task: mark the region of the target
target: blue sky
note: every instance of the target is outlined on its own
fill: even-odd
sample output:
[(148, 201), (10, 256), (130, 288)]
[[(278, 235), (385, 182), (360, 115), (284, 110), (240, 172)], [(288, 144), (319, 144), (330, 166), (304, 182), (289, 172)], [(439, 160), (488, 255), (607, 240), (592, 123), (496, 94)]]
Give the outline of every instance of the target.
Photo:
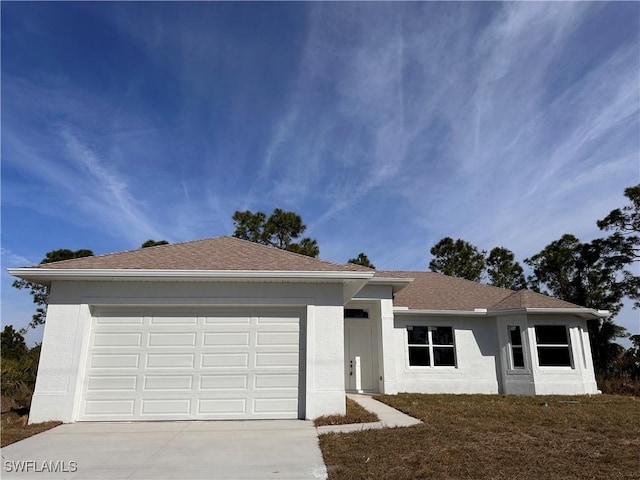
[[(586, 241), (600, 235), (595, 222), (624, 203), (623, 189), (640, 181), (640, 3), (252, 3), (2, 2), (2, 322), (24, 326), (34, 310), (27, 293), (14, 290), (5, 268), (38, 263), (49, 250), (89, 248), (98, 254), (134, 248), (150, 238), (177, 242), (233, 233), (232, 212), (246, 209), (270, 212), (276, 207), (299, 212), (308, 227), (305, 234), (319, 241), (321, 259), (342, 262), (364, 251), (379, 269), (428, 269), (430, 247), (444, 236), (465, 239), (486, 250), (499, 245), (512, 249), (521, 261), (568, 232)], [(640, 332), (640, 312), (626, 308), (616, 321), (636, 333)], [(29, 339), (37, 341), (42, 332), (32, 332)]]

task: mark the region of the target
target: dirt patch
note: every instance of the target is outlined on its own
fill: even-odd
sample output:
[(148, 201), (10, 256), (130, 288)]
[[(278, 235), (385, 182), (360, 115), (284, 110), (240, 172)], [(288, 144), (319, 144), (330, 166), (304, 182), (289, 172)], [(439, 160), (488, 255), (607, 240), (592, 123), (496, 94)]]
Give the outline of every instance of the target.
[(351, 424), (377, 422), (380, 420), (377, 415), (365, 409), (356, 402), (348, 398), (346, 400), (346, 415), (333, 415), (320, 417), (314, 420), (314, 426)]
[(0, 435), (0, 446), (3, 447), (60, 425), (63, 422), (54, 421), (28, 425), (28, 410), (24, 409), (16, 411), (11, 411), (1, 414), (0, 423), (1, 428)]

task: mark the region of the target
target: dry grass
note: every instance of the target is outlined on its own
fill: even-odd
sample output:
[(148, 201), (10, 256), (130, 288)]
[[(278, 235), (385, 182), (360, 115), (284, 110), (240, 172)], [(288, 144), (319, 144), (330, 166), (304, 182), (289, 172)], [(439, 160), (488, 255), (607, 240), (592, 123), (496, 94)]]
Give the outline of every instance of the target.
[(337, 425), (375, 422), (380, 421), (376, 414), (370, 412), (365, 409), (356, 402), (348, 398), (346, 400), (346, 415), (333, 415), (320, 417), (314, 420), (314, 424), (316, 427), (326, 425)]
[(557, 397), (401, 394), (396, 396), (380, 396), (376, 398), (422, 420), (426, 424), (405, 428), (372, 430), (343, 434), (326, 434), (319, 438), (330, 480), (359, 479), (492, 479), (499, 480), (640, 479), (640, 399), (632, 397), (607, 396)]
[(620, 378), (597, 376), (597, 384), (600, 390), (605, 394), (618, 395), (628, 395), (640, 397), (640, 380), (634, 380), (630, 378)]
[(61, 422), (49, 422), (27, 425), (27, 415), (21, 415), (18, 412), (13, 411), (5, 413), (2, 413), (0, 423), (1, 427), (0, 438), (0, 446), (5, 448), (5, 446), (50, 429), (61, 424)]

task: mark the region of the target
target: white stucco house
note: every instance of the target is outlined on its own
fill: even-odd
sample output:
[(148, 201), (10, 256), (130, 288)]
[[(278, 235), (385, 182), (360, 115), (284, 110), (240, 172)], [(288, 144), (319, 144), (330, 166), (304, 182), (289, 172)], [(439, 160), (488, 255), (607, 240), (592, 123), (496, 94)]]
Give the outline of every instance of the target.
[(394, 394), (398, 392), (544, 394), (597, 394), (586, 321), (608, 315), (529, 291), (517, 292), (429, 272), (385, 272), (354, 265), (336, 264), (229, 237), (220, 237), (8, 270), (13, 275), (50, 286), (50, 297), (30, 421), (139, 421), (144, 420), (313, 418), (345, 411), (345, 392), (358, 390)]

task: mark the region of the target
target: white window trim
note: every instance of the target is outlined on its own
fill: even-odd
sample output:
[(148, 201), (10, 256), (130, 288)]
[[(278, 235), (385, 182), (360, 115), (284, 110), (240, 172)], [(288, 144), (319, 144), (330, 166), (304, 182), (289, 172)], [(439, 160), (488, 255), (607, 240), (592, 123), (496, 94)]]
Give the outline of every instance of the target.
[[(427, 369), (441, 369), (452, 370), (458, 368), (456, 337), (455, 328), (450, 325), (421, 325), (409, 324), (405, 326), (404, 338), (406, 357), (406, 364), (407, 368), (420, 370)], [(410, 365), (409, 347), (428, 348), (430, 365)], [(452, 348), (454, 355), (454, 365), (435, 365), (434, 347), (437, 348)], [(428, 345), (420, 344), (409, 344), (408, 331), (410, 327), (427, 327)], [(434, 345), (432, 333), (437, 328), (443, 328), (441, 327), (451, 328), (453, 343), (452, 345)]]
[[(563, 323), (562, 324), (556, 323), (537, 323), (533, 325), (533, 339), (536, 364), (537, 370), (547, 370), (551, 371), (566, 370), (576, 370), (574, 355), (574, 349), (571, 342), (571, 326)], [(538, 350), (541, 347), (564, 347), (568, 348), (570, 365), (556, 366), (541, 365)], [(567, 344), (541, 344), (537, 342), (536, 327), (545, 327), (546, 326), (561, 326), (565, 328), (567, 341)]]
[[(526, 339), (526, 329), (521, 325), (514, 325), (512, 324), (507, 326), (507, 374), (530, 374), (530, 364)], [(514, 364), (513, 347), (511, 340), (511, 328), (518, 328), (520, 332), (521, 345), (518, 346), (522, 349), (522, 353), (524, 365), (523, 367), (516, 367)]]

